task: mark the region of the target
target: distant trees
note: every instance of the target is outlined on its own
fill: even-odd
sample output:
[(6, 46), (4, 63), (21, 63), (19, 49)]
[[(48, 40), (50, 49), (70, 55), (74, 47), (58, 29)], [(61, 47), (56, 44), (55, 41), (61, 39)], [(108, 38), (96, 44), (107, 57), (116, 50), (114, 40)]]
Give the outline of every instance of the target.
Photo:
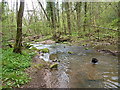
[[(18, 28), (22, 26), (22, 18), (20, 21), (20, 17), (21, 19), (23, 15), (19, 15), (20, 13), (20, 8), (18, 11), (18, 6), (19, 6), (18, 2), (14, 3), (10, 4), (12, 5), (6, 4), (8, 3), (7, 0), (2, 0), (3, 2), (6, 1), (5, 3), (1, 4), (0, 5), (2, 6), (1, 11), (2, 9), (2, 13), (0, 14), (2, 18), (0, 18), (2, 21), (3, 37), (4, 41), (10, 40), (15, 38), (15, 34), (16, 36), (16, 41), (15, 48), (17, 48), (21, 45), (19, 45), (22, 40), (22, 38), (20, 39), (21, 34), (22, 36), (22, 30), (24, 35), (25, 34), (30, 35), (40, 35), (44, 36), (48, 35), (53, 38), (56, 39), (63, 36), (63, 37), (67, 35), (68, 36), (75, 36), (81, 38), (87, 37), (94, 39), (98, 38), (98, 35), (103, 38), (110, 34), (111, 35), (115, 37), (116, 37), (116, 32), (110, 32), (109, 30), (113, 29), (117, 30), (119, 25), (117, 25), (118, 20), (119, 12), (117, 14), (117, 4), (118, 6), (118, 10), (119, 8), (118, 2), (65, 2), (65, 0), (57, 0), (54, 2), (44, 2), (43, 4), (41, 0), (38, 0), (38, 3), (36, 4), (35, 5), (34, 0), (31, 1), (33, 1), (32, 5), (33, 7), (31, 10), (26, 2), (26, 12), (23, 18), (23, 28)], [(17, 36), (16, 33), (14, 31), (17, 29)], [(16, 49), (14, 49), (14, 52), (17, 52)], [(17, 26), (16, 25), (16, 20), (17, 22)], [(111, 29), (106, 29), (106, 28), (110, 28)], [(7, 33), (10, 32), (10, 34)], [(20, 0), (15, 0), (18, 1)], [(16, 7), (13, 6), (15, 5)], [(17, 14), (17, 19), (16, 17)], [(99, 30), (99, 35), (98, 33)], [(97, 31), (97, 35), (96, 33)], [(18, 39), (19, 37), (19, 41)]]
[(24, 0), (20, 0), (20, 5), (17, 17), (17, 28), (16, 41), (13, 52), (17, 53), (21, 53), (22, 41), (22, 20), (24, 9)]

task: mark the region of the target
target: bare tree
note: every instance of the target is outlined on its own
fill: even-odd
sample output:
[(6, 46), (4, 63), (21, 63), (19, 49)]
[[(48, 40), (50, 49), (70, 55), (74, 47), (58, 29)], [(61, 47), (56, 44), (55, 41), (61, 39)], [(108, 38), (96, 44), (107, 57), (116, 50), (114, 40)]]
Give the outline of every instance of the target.
[(66, 2), (65, 6), (66, 4), (66, 10), (67, 18), (68, 30), (68, 31), (71, 36), (71, 25), (70, 12), (70, 7), (69, 2)]
[(87, 11), (87, 2), (85, 2), (84, 7), (84, 25), (83, 29), (85, 32), (86, 28), (86, 23)]
[(43, 7), (43, 6), (39, 0), (37, 0), (44, 13), (48, 21), (50, 21), (50, 19), (47, 14), (44, 8)]
[(22, 41), (22, 20), (24, 9), (24, 0), (20, 0), (20, 5), (17, 17), (17, 28), (16, 41), (13, 52), (17, 53), (21, 53)]
[(81, 8), (82, 4), (81, 2), (76, 2), (76, 8), (75, 6), (77, 17), (77, 28), (79, 36), (81, 31), (80, 30), (80, 18), (81, 14), (80, 16), (81, 12)]
[(16, 0), (16, 18), (17, 20), (18, 8), (18, 0)]

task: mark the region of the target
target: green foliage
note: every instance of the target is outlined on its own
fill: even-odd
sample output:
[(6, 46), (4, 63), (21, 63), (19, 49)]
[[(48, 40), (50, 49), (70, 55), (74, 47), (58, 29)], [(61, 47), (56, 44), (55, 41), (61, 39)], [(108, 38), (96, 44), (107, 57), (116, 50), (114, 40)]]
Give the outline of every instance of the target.
[(24, 73), (24, 70), (29, 67), (30, 67), (31, 63), (29, 62), (31, 62), (31, 58), (33, 54), (32, 55), (24, 52), (22, 55), (20, 54), (13, 53), (13, 49), (11, 47), (10, 49), (4, 50), (2, 50), (3, 54), (2, 55), (2, 74), (3, 88), (19, 87), (21, 86), (19, 85), (22, 85), (28, 82), (30, 79), (26, 73)]

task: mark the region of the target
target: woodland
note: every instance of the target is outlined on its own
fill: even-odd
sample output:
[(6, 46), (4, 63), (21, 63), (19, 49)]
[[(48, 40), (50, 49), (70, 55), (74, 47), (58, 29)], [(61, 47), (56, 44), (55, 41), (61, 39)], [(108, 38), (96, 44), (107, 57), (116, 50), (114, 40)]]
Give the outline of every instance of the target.
[[(120, 54), (119, 49), (119, 43), (120, 21), (120, 2), (67, 2), (63, 0), (56, 0), (53, 2), (49, 2), (45, 1), (43, 2), (40, 0), (36, 0), (37, 4), (35, 4), (34, 0), (30, 0), (32, 9), (29, 9), (28, 1), (24, 0), (12, 0), (9, 3), (8, 0), (1, 0), (0, 5), (0, 34), (1, 38), (0, 43), (1, 43), (0, 47), (1, 69), (0, 68), (1, 74), (1, 78), (2, 84), (0, 88), (60, 88), (64, 88), (68, 85), (64, 84), (65, 80), (61, 81), (63, 83), (55, 86), (48, 82), (44, 78), (46, 73), (56, 72), (51, 70), (55, 68), (58, 69), (58, 72), (61, 71), (60, 67), (62, 67), (61, 62), (67, 63), (59, 56), (64, 54), (63, 58), (64, 57), (68, 57), (64, 55), (68, 55), (72, 58), (74, 56), (80, 58), (80, 55), (76, 55), (78, 49), (70, 49), (70, 48), (78, 46), (77, 48), (82, 47), (87, 54), (92, 48), (98, 53), (90, 54), (90, 55), (94, 55), (89, 57), (89, 54), (88, 54), (88, 58), (85, 62), (90, 58), (95, 57), (99, 59), (105, 54), (106, 56), (102, 58), (106, 60), (110, 57), (118, 60), (118, 55)], [(52, 62), (42, 60), (37, 57), (45, 56), (47, 52), (51, 57), (47, 58), (52, 60)], [(111, 61), (106, 61), (112, 68), (116, 68), (117, 64), (115, 65), (109, 62), (118, 62), (111, 59)], [(63, 46), (64, 49), (61, 49), (62, 51), (51, 55), (56, 49), (54, 48), (60, 48)], [(80, 87), (70, 83), (69, 87), (81, 88), (82, 87), (82, 82)], [(47, 76), (47, 79), (52, 82), (51, 76)], [(53, 51), (46, 45), (51, 45)], [(93, 79), (93, 78), (89, 80), (96, 80), (96, 84), (98, 79)], [(69, 64), (72, 69), (73, 64)], [(96, 54), (102, 52), (102, 55)], [(39, 43), (39, 48), (36, 47)], [(114, 84), (111, 86), (114, 89)], [(102, 59), (100, 64), (103, 63)], [(88, 66), (82, 66), (87, 68)], [(97, 68), (93, 66), (89, 67)], [(73, 73), (71, 77), (74, 77)], [(118, 84), (116, 87), (120, 87)], [(104, 67), (103, 65), (99, 67)], [(93, 87), (92, 82), (91, 87)], [(85, 56), (87, 59), (87, 55)], [(69, 61), (72, 59), (68, 59)], [(116, 69), (112, 72), (116, 71)], [(71, 82), (75, 80), (73, 80), (73, 78)], [(84, 85), (87, 83), (83, 83)], [(90, 87), (85, 86), (88, 88)], [(81, 72), (83, 71), (78, 71)]]

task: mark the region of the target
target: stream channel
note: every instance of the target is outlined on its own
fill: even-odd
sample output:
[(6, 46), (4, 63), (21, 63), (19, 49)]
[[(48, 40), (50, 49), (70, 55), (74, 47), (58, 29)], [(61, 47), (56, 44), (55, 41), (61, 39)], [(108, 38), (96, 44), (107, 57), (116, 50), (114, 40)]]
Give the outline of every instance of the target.
[[(53, 70), (45, 76), (49, 76), (49, 78), (46, 78), (47, 82), (49, 88), (116, 88), (120, 87), (120, 85), (118, 82), (118, 57), (113, 56), (108, 54), (98, 52), (93, 48), (88, 48), (87, 50), (85, 46), (71, 46), (64, 44), (57, 44), (57, 43), (55, 44), (46, 45), (42, 44), (31, 44), (35, 47), (39, 49), (47, 48), (51, 51), (49, 53), (45, 53), (44, 56), (40, 56), (39, 58), (43, 58), (46, 61), (50, 61), (50, 62), (55, 59), (60, 60), (60, 62), (58, 62), (58, 70)], [(91, 62), (92, 58), (96, 57), (99, 61), (98, 64), (94, 65)], [(67, 53), (69, 52), (74, 52), (72, 53)]]

